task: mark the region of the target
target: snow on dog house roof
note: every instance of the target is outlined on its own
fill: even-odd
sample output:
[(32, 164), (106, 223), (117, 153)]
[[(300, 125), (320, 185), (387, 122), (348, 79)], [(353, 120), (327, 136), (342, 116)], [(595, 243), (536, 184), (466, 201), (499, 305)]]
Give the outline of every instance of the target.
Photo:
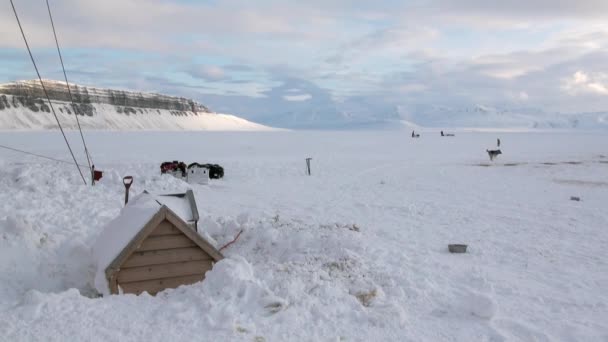
[(214, 262), (221, 260), (223, 257), (219, 251), (189, 226), (182, 217), (165, 204), (159, 204), (158, 197), (145, 192), (128, 203), (119, 216), (106, 225), (93, 247), (93, 253), (97, 263), (97, 270), (95, 278), (95, 287), (101, 294), (133, 293), (138, 294), (146, 291), (152, 295), (167, 288), (174, 288), (181, 285), (191, 284), (204, 279), (205, 272), (211, 268)]
[(155, 200), (161, 204), (165, 205), (185, 221), (192, 225), (196, 231), (199, 218), (198, 210), (192, 190), (188, 190), (184, 193), (156, 195), (151, 195), (146, 191), (141, 195), (155, 196)]

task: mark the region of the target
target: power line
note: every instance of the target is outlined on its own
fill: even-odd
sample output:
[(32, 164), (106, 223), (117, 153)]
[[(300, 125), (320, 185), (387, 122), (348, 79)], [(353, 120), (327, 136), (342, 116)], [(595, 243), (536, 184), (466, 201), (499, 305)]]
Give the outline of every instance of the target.
[(52, 27), (57, 49), (63, 72), (71, 103), (72, 104), (79, 131), (81, 136), (87, 159), (88, 166), (90, 171), (92, 172), (91, 163), (92, 165), (91, 159), (84, 137), (78, 117), (76, 110), (76, 106), (74, 102), (64, 65), (59, 45), (58, 40), (50, 7), (48, 0), (46, 0), (46, 3)]
[[(73, 164), (73, 163), (74, 162), (57, 159), (50, 157), (30, 152), (22, 150), (7, 146), (3, 145), (0, 145), (0, 148), (2, 148), (30, 155), (35, 156), (41, 158), (47, 159), (52, 161), (64, 163)], [(76, 164), (80, 167), (86, 167), (86, 165), (84, 165)]]
[(80, 175), (85, 185), (87, 184), (83, 174), (79, 167), (74, 154), (70, 146), (67, 138), (56, 114), (47, 91), (45, 87), (38, 69), (32, 54), (24, 32), (14, 5), (13, 0), (10, 0), (11, 5), (17, 21), (29, 55), (32, 62), (36, 71), (37, 75), (52, 112), (56, 120), (67, 146)]

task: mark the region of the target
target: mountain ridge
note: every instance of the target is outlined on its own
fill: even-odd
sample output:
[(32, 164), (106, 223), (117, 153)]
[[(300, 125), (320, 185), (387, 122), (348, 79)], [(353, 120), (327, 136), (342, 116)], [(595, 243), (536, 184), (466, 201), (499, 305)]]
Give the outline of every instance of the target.
[[(188, 98), (152, 93), (91, 87), (70, 83), (69, 90), (75, 103), (70, 103), (70, 95), (65, 82), (50, 80), (43, 80), (50, 99), (63, 127), (67, 129), (76, 129), (77, 125), (74, 114), (78, 115), (81, 127), (89, 129), (130, 130), (271, 130), (272, 128), (249, 121), (233, 115), (212, 112), (207, 106)], [(0, 84), (0, 130), (52, 129), (58, 128), (39, 80), (26, 80)]]

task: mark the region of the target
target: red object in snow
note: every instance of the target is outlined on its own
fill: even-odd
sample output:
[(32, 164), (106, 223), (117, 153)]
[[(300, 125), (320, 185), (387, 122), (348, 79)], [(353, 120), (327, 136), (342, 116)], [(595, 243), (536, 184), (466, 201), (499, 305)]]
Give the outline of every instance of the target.
[(102, 177), (103, 176), (103, 172), (102, 171), (94, 170), (93, 178), (95, 181), (99, 181)]
[(161, 174), (168, 173), (181, 172), (181, 176), (184, 177), (186, 176), (186, 165), (184, 162), (174, 161), (172, 162), (163, 162), (160, 167), (161, 169)]

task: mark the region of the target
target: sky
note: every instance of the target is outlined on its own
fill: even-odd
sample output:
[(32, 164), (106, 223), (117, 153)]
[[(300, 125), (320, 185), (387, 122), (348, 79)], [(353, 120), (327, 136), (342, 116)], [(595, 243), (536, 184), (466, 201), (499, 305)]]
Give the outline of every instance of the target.
[[(608, 111), (608, 0), (521, 0), (499, 1), (473, 0), (323, 0), (296, 1), (250, 0), (106, 0), (102, 1), (50, 0), (69, 80), (74, 83), (102, 87), (156, 92), (193, 98), (219, 112), (231, 113), (260, 122), (289, 125), (296, 121), (313, 121), (328, 125), (346, 119), (362, 121), (402, 117), (425, 108), (465, 108), (477, 106), (565, 113)], [(43, 78), (63, 79), (44, 0), (16, 0), (15, 4)], [(9, 2), (0, 3), (0, 82), (36, 78), (28, 56)]]

